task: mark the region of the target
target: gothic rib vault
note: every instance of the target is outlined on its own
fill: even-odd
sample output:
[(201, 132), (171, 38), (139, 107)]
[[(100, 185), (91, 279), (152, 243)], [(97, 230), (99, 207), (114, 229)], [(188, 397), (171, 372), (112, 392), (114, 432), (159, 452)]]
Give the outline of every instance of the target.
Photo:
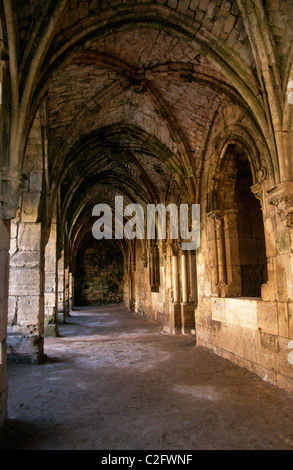
[[(227, 0), (89, 1), (69, 0), (0, 0), (0, 95), (0, 178), (1, 182), (0, 259), (1, 423), (6, 417), (7, 392), (6, 359), (37, 361), (42, 359), (44, 335), (57, 335), (57, 310), (65, 316), (77, 302), (86, 303), (122, 301), (131, 309), (161, 323), (170, 334), (195, 334), (195, 342), (253, 371), (282, 388), (293, 391), (293, 371), (289, 353), (293, 338), (292, 232), (293, 186), (293, 110), (290, 95), (293, 76), (293, 0)], [(93, 207), (100, 202), (112, 206), (117, 195), (122, 195), (126, 203), (149, 204), (201, 204), (201, 237), (198, 251), (182, 252), (175, 240), (162, 241), (114, 239), (106, 247), (92, 238)]]

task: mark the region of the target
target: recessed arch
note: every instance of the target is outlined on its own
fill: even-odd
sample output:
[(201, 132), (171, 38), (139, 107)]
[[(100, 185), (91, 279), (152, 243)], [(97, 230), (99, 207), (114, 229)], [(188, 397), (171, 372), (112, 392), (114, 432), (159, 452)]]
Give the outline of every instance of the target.
[[(249, 127), (236, 124), (226, 126), (221, 134), (214, 136), (213, 141), (209, 140), (207, 147), (211, 149), (212, 155), (211, 164), (208, 175), (208, 193), (210, 198), (215, 190), (215, 181), (217, 181), (217, 174), (224, 172), (221, 169), (227, 150), (233, 146), (241, 148), (245, 153), (250, 164), (250, 168), (252, 175), (253, 185), (262, 184), (266, 180), (270, 186), (275, 184), (278, 178), (279, 172), (279, 165), (275, 166), (276, 162), (272, 159), (265, 140), (256, 142), (253, 135), (254, 130), (250, 123)], [(208, 203), (209, 208), (214, 206), (211, 201), (212, 206)], [(216, 122), (213, 127), (216, 128)], [(205, 158), (209, 158), (206, 154)]]
[(212, 185), (209, 204), (209, 218), (211, 230), (214, 230), (215, 244), (215, 251), (212, 255), (216, 258), (214, 279), (216, 279), (216, 288), (220, 297), (247, 297), (262, 298), (262, 287), (268, 280), (266, 247), (262, 208), (260, 201), (251, 190), (257, 181), (257, 176), (254, 171), (254, 167), (244, 147), (237, 143), (233, 143), (233, 138), (227, 146), (223, 147), (218, 164), (218, 169), (212, 179)]

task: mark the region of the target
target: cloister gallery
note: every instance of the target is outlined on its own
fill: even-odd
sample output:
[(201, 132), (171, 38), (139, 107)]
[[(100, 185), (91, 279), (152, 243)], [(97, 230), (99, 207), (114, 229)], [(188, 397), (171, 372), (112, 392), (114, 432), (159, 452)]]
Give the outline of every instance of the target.
[[(65, 318), (75, 306), (122, 303), (130, 310), (161, 325), (169, 335), (193, 335), (195, 344), (206, 348), (287, 391), (293, 390), (293, 185), (293, 0), (110, 0), (0, 0), (0, 270), (0, 425), (7, 418), (7, 361), (41, 362), (44, 352), (44, 338), (58, 336), (58, 314)], [(183, 233), (171, 238), (172, 226), (170, 212), (166, 211), (166, 237), (126, 236), (122, 229), (131, 219), (131, 212), (122, 214), (120, 236), (111, 236), (98, 238), (93, 236), (93, 227), (99, 215), (92, 210), (102, 203), (113, 209), (118, 197), (123, 197), (124, 205), (187, 207), (200, 207), (200, 240), (196, 249), (182, 249)]]

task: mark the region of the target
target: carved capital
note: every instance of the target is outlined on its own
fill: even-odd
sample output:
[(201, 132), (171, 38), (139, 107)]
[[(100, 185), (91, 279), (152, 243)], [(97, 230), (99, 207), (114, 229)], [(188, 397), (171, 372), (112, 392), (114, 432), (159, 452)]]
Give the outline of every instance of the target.
[(0, 168), (0, 203), (1, 205), (0, 218), (6, 220), (15, 218), (17, 209), (18, 209), (19, 197), (25, 188), (25, 182), (27, 178), (25, 174), (18, 170), (13, 169), (6, 167), (8, 168)]
[(176, 241), (173, 241), (171, 246), (172, 254), (175, 256), (179, 254), (180, 252), (180, 243)]
[(219, 297), (226, 297), (228, 290), (229, 286), (223, 281), (222, 280), (218, 282), (216, 286), (217, 292)]
[(289, 228), (293, 226), (293, 182), (285, 182), (281, 183), (268, 191), (269, 204), (276, 206), (278, 214), (283, 223), (285, 227), (289, 227)]
[(251, 186), (251, 190), (254, 195), (259, 201), (262, 207), (263, 203), (262, 194), (262, 190), (261, 185), (257, 183), (258, 184), (254, 184), (256, 185)]
[(227, 228), (233, 228), (237, 226), (237, 224), (238, 210), (229, 210), (225, 211), (225, 219)]
[(163, 256), (166, 257), (167, 253), (168, 247), (169, 242), (166, 240), (162, 240), (160, 246), (159, 245), (160, 249), (160, 250)]

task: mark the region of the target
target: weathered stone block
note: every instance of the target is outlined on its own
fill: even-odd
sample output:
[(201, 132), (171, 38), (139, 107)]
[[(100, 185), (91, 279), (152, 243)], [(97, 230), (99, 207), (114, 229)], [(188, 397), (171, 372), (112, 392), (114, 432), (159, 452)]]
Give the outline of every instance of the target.
[(29, 181), (29, 188), (30, 192), (35, 192), (39, 193), (42, 191), (43, 177), (43, 171), (41, 170), (32, 170), (31, 172), (30, 170)]
[(293, 356), (292, 352), (293, 348), (292, 342), (288, 339), (283, 338), (279, 338), (279, 370), (282, 375), (293, 378), (292, 377), (293, 371)]
[(32, 268), (36, 268), (39, 266), (40, 262), (40, 253), (37, 251), (18, 251), (10, 257), (10, 267), (13, 268), (25, 268), (29, 269)]
[(257, 329), (257, 307), (258, 301), (247, 299), (231, 299), (225, 298), (226, 321), (231, 324), (239, 326), (243, 328)]
[(54, 292), (50, 293), (45, 293), (44, 300), (44, 304), (45, 308), (49, 309), (52, 308), (56, 308), (56, 293)]
[(277, 233), (276, 236), (276, 250), (277, 254), (282, 254), (291, 252), (290, 251), (290, 240), (288, 231), (284, 231), (280, 233)]
[(236, 17), (232, 15), (228, 15), (226, 19), (226, 20), (223, 31), (229, 34), (232, 30), (236, 20)]
[(38, 218), (39, 206), (40, 201), (40, 197), (39, 193), (34, 193), (26, 192), (28, 193), (23, 193), (22, 212), (22, 222), (36, 222)]
[(212, 309), (212, 319), (218, 321), (222, 322), (226, 322), (225, 302), (225, 299), (221, 298), (213, 298), (211, 299)]
[(44, 332), (43, 336), (46, 337), (56, 337), (58, 333), (57, 329), (57, 325), (55, 324), (45, 324), (44, 328)]
[(43, 343), (43, 338), (37, 335), (35, 336), (13, 335), (8, 335), (7, 340), (7, 356), (8, 362), (12, 362), (25, 363), (25, 362), (36, 363), (42, 359)]
[(250, 361), (251, 363), (256, 364), (258, 361), (259, 347), (258, 349), (259, 332), (253, 329), (242, 329), (242, 334), (240, 339), (242, 346), (242, 357), (246, 360)]
[(199, 5), (199, 0), (191, 0), (190, 3), (189, 7), (192, 11), (196, 11)]
[(287, 303), (277, 302), (278, 320), (279, 334), (280, 336), (285, 338), (289, 338), (289, 320), (288, 305)]
[(29, 328), (34, 325), (39, 329), (39, 324), (40, 302), (40, 296), (26, 295), (28, 296), (20, 296), (18, 300), (18, 306), (17, 321), (18, 325), (25, 326), (29, 326)]
[(33, 294), (36, 295), (41, 295), (41, 290), (40, 273), (39, 269), (30, 269), (29, 271), (24, 268), (19, 269), (11, 269), (10, 274), (10, 294), (18, 296), (29, 296)]
[(19, 231), (18, 244), (19, 250), (25, 251), (32, 250), (36, 250), (36, 251), (40, 249), (41, 239), (41, 228), (40, 224), (28, 223), (19, 223)]
[(260, 335), (261, 355), (260, 359), (261, 361), (261, 365), (269, 370), (278, 371), (279, 367), (279, 341), (278, 336), (267, 333), (260, 331)]
[(278, 335), (278, 313), (277, 306), (275, 302), (261, 302), (261, 301), (257, 303), (257, 324), (261, 331), (274, 335)]

